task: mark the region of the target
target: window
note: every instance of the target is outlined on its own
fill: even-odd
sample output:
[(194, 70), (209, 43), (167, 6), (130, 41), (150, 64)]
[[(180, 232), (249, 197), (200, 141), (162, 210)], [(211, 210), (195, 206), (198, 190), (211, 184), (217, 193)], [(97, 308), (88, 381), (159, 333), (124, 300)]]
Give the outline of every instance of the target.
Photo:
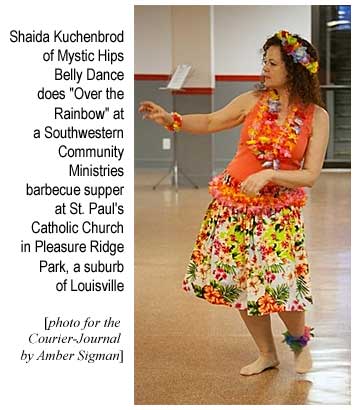
[(323, 99), (330, 116), (330, 138), (324, 167), (330, 168), (343, 167), (350, 167), (351, 153), (351, 130), (350, 126), (351, 122), (351, 5), (328, 6), (312, 6), (312, 41), (319, 51), (320, 57), (320, 77)]

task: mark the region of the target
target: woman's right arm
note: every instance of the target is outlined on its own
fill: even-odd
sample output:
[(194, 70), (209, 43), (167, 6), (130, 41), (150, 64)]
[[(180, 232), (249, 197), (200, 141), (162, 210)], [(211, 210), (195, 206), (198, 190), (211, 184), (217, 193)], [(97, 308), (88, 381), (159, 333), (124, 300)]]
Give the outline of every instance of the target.
[[(241, 124), (244, 120), (246, 116), (259, 98), (257, 92), (250, 91), (235, 98), (228, 104), (220, 110), (207, 114), (191, 114), (182, 116), (182, 126), (181, 131), (196, 134), (205, 134), (217, 132), (227, 129), (233, 128)], [(140, 102), (139, 112), (143, 113), (143, 118), (151, 120), (160, 125), (164, 126), (168, 126), (172, 125), (173, 121), (171, 114), (166, 111), (160, 106), (149, 101)]]

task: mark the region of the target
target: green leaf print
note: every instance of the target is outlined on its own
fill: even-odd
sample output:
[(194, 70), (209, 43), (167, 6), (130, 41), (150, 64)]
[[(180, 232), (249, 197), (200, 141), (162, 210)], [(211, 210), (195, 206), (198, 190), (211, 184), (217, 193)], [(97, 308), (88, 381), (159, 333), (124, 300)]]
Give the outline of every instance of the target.
[(254, 243), (255, 239), (254, 228), (249, 230), (248, 231), (249, 235), (252, 242), (250, 243)]
[(286, 302), (289, 298), (289, 289), (288, 285), (284, 284), (280, 284), (275, 288), (270, 287), (272, 286), (267, 286), (266, 288), (266, 292), (275, 300), (278, 305), (282, 305), (286, 303)]
[(266, 285), (265, 290), (266, 294), (267, 293), (274, 298), (275, 291), (276, 290), (269, 285)]
[(248, 311), (249, 315), (260, 315), (259, 308), (257, 301), (248, 301), (247, 304)]
[(215, 289), (220, 289), (221, 287), (221, 286), (218, 281), (217, 281), (213, 279), (210, 280), (210, 285)]
[(218, 266), (219, 268), (224, 270), (227, 274), (236, 274), (236, 267), (222, 263), (219, 263)]
[(203, 290), (201, 286), (197, 285), (196, 285), (192, 283), (192, 285), (194, 292), (197, 297), (199, 297), (203, 298)]
[(282, 273), (280, 272), (285, 272), (284, 268), (283, 268), (282, 264), (273, 264), (269, 266), (271, 272), (277, 274)]
[(297, 294), (297, 298), (305, 298), (308, 293), (309, 293), (309, 289), (304, 278), (301, 276), (296, 279)]
[(196, 279), (196, 270), (197, 266), (194, 261), (191, 261), (189, 264), (187, 271), (187, 275), (186, 279), (192, 282)]
[(224, 299), (229, 302), (231, 303), (235, 301), (239, 296), (241, 294), (242, 290), (240, 289), (235, 285), (224, 285), (226, 286), (221, 286), (220, 290)]

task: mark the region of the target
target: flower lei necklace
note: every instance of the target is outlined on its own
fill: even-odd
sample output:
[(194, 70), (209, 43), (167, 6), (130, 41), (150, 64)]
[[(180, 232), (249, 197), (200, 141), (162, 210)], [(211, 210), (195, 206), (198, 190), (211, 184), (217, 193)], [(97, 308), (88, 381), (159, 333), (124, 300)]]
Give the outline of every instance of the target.
[(279, 96), (276, 91), (270, 90), (268, 94), (268, 98), (266, 102), (260, 105), (255, 122), (249, 129), (248, 133), (250, 138), (246, 142), (249, 148), (259, 160), (263, 163), (262, 166), (266, 168), (272, 167), (274, 169), (279, 169), (280, 165), (280, 161), (291, 157), (291, 153), (297, 142), (298, 137), (301, 131), (301, 127), (305, 118), (304, 114), (298, 106), (292, 106), (284, 124), (279, 126), (276, 122), (279, 117), (279, 113), (280, 103)]

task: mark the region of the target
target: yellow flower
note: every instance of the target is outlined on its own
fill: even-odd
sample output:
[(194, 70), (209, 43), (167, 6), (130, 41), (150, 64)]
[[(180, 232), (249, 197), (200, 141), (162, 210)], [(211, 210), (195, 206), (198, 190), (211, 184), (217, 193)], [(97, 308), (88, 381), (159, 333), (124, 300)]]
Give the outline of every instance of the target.
[[(270, 98), (275, 100), (279, 100), (279, 96), (275, 91), (271, 90), (270, 91)], [(267, 110), (267, 108), (265, 105), (263, 111)]]
[(295, 142), (297, 138), (297, 135), (295, 134), (289, 134), (288, 139)]
[(297, 39), (293, 37), (290, 35), (288, 37), (287, 35), (287, 40), (288, 44), (293, 45), (295, 45), (297, 43)]
[(306, 68), (313, 74), (315, 74), (318, 70), (318, 62), (316, 61), (313, 62), (308, 64), (307, 63)]
[(261, 136), (260, 138), (259, 136), (259, 141), (262, 143), (266, 143), (270, 141), (270, 138), (265, 136)]

